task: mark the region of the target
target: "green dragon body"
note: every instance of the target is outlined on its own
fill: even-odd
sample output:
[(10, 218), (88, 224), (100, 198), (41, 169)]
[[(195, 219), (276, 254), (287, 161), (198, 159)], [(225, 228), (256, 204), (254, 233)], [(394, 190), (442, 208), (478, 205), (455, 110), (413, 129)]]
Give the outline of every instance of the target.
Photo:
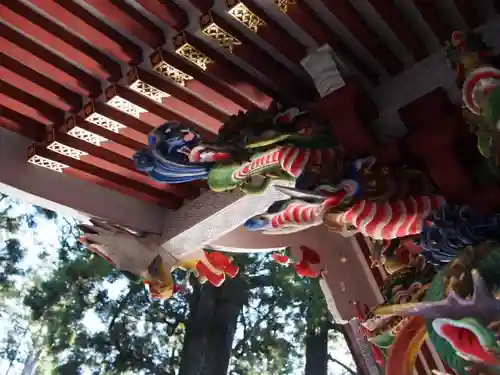
[(224, 165), (225, 164), (217, 164), (210, 169), (207, 179), (210, 189), (217, 192), (229, 191), (239, 187), (245, 194), (262, 194), (273, 180), (289, 180), (293, 181), (303, 174), (306, 168), (314, 168), (315, 165), (328, 165), (336, 155), (332, 148), (313, 148), (289, 146), (278, 146), (264, 152), (258, 153), (251, 157), (249, 161)]

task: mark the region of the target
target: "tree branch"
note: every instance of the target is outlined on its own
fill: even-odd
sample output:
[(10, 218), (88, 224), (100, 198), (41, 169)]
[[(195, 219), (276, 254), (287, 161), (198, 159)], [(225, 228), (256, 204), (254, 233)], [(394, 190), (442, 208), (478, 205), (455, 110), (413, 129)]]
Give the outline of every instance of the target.
[(333, 362), (341, 366), (342, 367), (351, 374), (353, 375), (357, 375), (357, 373), (352, 369), (340, 361), (334, 358), (330, 355), (328, 355), (328, 359)]

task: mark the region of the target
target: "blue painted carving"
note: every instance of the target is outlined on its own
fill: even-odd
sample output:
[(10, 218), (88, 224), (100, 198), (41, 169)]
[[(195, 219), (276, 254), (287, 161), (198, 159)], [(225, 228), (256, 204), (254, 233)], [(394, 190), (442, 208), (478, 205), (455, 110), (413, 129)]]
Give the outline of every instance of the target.
[(176, 122), (170, 121), (153, 130), (148, 137), (148, 147), (139, 151), (134, 154), (133, 159), (138, 170), (146, 173), (157, 181), (172, 184), (176, 184), (194, 181), (206, 178), (213, 163), (196, 163), (190, 162), (189, 157), (191, 150), (196, 146), (200, 144), (202, 140), (200, 135), (194, 130), (187, 128)]
[(424, 228), (417, 242), (424, 250), (423, 254), (428, 261), (438, 266), (442, 266), (455, 259), (462, 250), (467, 246), (472, 245), (476, 245), (487, 240), (500, 240), (500, 214), (488, 215), (483, 215), (469, 208), (471, 207), (452, 204), (447, 204), (434, 212), (431, 216), (427, 218)]

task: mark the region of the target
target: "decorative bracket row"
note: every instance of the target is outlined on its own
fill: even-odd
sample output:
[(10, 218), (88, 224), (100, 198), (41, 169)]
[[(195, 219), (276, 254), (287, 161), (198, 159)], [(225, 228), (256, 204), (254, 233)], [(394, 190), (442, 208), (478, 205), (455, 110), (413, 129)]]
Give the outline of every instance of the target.
[(196, 65), (203, 70), (206, 70), (211, 63), (213, 63), (212, 59), (186, 41), (186, 37), (184, 33), (180, 33), (173, 38), (173, 42), (176, 54), (186, 59), (192, 63)]
[(289, 5), (291, 5), (296, 4), (296, 0), (273, 0), (273, 2), (277, 5), (281, 12), (286, 13), (287, 13)]
[(235, 0), (226, 0), (226, 2), (228, 9), (227, 13), (236, 20), (244, 25), (253, 32), (257, 34), (258, 28), (266, 23), (262, 19), (249, 10), (241, 1)]
[(211, 11), (201, 16), (200, 21), (200, 25), (202, 33), (216, 41), (219, 45), (226, 49), (230, 53), (232, 53), (235, 46), (243, 44), (239, 40), (221, 27), (216, 23), (212, 16)]
[(105, 94), (105, 99), (107, 104), (112, 107), (128, 114), (136, 118), (139, 118), (141, 113), (147, 112), (147, 110), (135, 104), (134, 103), (123, 98), (117, 94), (117, 90), (115, 85), (111, 85), (106, 89)]
[(130, 89), (143, 95), (158, 103), (162, 104), (162, 99), (171, 96), (169, 94), (140, 79), (138, 68), (134, 68), (127, 73), (127, 83)]
[(150, 56), (150, 60), (152, 65), (153, 70), (165, 77), (173, 81), (182, 86), (185, 86), (187, 82), (193, 79), (193, 77), (189, 75), (174, 67), (166, 62), (163, 56), (163, 52), (161, 49), (156, 51)]
[(85, 118), (85, 120), (91, 123), (101, 127), (107, 130), (115, 133), (119, 133), (120, 129), (126, 128), (126, 126), (116, 121), (97, 112), (94, 105), (93, 100), (85, 105), (83, 111)]

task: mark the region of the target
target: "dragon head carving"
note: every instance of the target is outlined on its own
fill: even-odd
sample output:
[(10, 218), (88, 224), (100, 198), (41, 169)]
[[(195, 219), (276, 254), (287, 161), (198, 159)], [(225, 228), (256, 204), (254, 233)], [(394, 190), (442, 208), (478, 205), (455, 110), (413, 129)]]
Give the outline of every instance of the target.
[[(455, 260), (437, 274), (426, 293), (424, 301), (385, 306), (378, 309), (374, 312), (380, 316), (391, 315), (407, 316), (418, 318), (425, 318), (425, 323), (431, 339), (445, 361), (460, 375), (469, 373), (464, 369), (468, 367), (474, 368), (478, 366), (489, 368), (498, 368), (500, 364), (500, 346), (498, 341), (500, 337), (500, 296), (498, 292), (500, 283), (500, 244), (495, 241), (485, 241), (479, 245), (465, 249), (461, 252)], [(408, 345), (403, 342), (399, 345)]]

